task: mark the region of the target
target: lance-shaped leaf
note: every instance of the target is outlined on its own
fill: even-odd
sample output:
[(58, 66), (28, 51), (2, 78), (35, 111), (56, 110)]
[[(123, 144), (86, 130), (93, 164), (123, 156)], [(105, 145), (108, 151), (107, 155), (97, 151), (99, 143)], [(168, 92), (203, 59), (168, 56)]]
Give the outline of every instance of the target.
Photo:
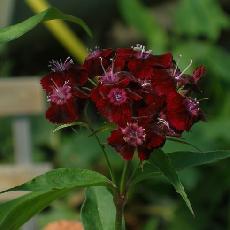
[[(220, 160), (225, 159), (230, 157), (230, 150), (215, 150), (217, 151), (199, 152), (195, 152), (181, 151), (169, 153), (167, 155), (171, 161), (176, 170), (178, 171), (182, 170), (186, 168), (198, 166), (213, 163)], [(132, 185), (138, 183), (143, 180), (150, 179), (153, 177), (160, 175), (161, 173), (152, 160), (152, 156), (149, 161), (144, 165), (143, 170), (140, 168), (133, 181), (132, 180)], [(157, 152), (152, 153), (157, 155)]]
[(69, 21), (75, 23), (79, 25), (86, 31), (88, 35), (92, 36), (92, 34), (90, 30), (83, 20), (80, 19), (71, 15), (65, 14), (55, 8), (51, 7), (39, 13), (22, 22), (0, 29), (0, 43), (4, 43), (16, 39), (20, 37), (32, 29), (40, 23), (45, 21), (58, 19), (63, 20)]
[(32, 192), (16, 199), (0, 204), (0, 229), (14, 230), (18, 230), (20, 226), (21, 226), (26, 222), (34, 215), (42, 210), (46, 207), (54, 200), (62, 196), (70, 190), (71, 189), (61, 189), (63, 190), (59, 190), (40, 192)]
[(200, 152), (202, 151), (194, 145), (190, 143), (185, 140), (177, 138), (169, 137), (167, 137), (167, 140), (174, 142), (180, 143), (186, 145), (190, 146), (199, 151)]
[(169, 181), (174, 187), (177, 193), (179, 193), (185, 202), (187, 206), (193, 215), (194, 215), (194, 213), (191, 204), (189, 200), (182, 184), (177, 174), (176, 170), (173, 165), (170, 158), (164, 152), (160, 150), (153, 152), (151, 159), (150, 160), (152, 164), (159, 168), (159, 170)]
[(85, 198), (84, 204), (83, 204), (81, 212), (81, 217), (84, 225), (84, 229), (87, 230), (115, 230), (115, 221), (116, 211), (115, 206), (113, 202), (113, 197), (111, 193), (104, 187), (89, 187), (91, 188), (87, 188)]
[(144, 180), (147, 180), (152, 178), (156, 176), (160, 176), (161, 174), (161, 173), (158, 168), (148, 161), (142, 166), (144, 167), (139, 166), (139, 169), (138, 167), (136, 174), (135, 172), (135, 176), (134, 176), (132, 181), (130, 181), (130, 183), (132, 186)]
[(170, 153), (168, 155), (176, 169), (178, 170), (182, 170), (186, 168), (191, 167), (207, 164), (215, 162), (230, 157), (230, 150), (215, 150), (217, 151), (201, 152), (193, 152), (181, 151)]
[(78, 187), (99, 186), (110, 186), (111, 182), (104, 176), (96, 172), (88, 170), (82, 169), (76, 169), (72, 168), (68, 169), (62, 168), (60, 169), (56, 169), (35, 178), (31, 181), (6, 191), (32, 191), (32, 192), (21, 197), (7, 202), (0, 205), (0, 229), (16, 230), (34, 215), (49, 205), (49, 203), (58, 198), (62, 196), (71, 190)]
[(9, 189), (5, 191), (2, 191), (1, 193), (9, 191), (46, 191), (66, 189), (81, 187), (95, 186), (98, 185), (108, 186), (112, 185), (112, 182), (104, 176), (96, 172), (90, 170), (73, 168), (59, 168), (46, 173), (40, 176), (36, 177), (30, 181), (18, 186)]

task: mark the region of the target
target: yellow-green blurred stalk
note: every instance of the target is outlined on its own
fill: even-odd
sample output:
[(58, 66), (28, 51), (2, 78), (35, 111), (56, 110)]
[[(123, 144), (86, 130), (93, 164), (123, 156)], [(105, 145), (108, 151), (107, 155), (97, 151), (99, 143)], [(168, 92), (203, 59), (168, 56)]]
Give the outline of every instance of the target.
[[(44, 22), (44, 23), (58, 41), (67, 49), (70, 54), (74, 57), (81, 63), (87, 55), (87, 50), (83, 43), (73, 32), (68, 26), (66, 23), (60, 20), (54, 20), (52, 21)], [(48, 2), (45, 0), (25, 0), (26, 2), (32, 10), (36, 13), (38, 13), (42, 11), (47, 9), (49, 6)]]

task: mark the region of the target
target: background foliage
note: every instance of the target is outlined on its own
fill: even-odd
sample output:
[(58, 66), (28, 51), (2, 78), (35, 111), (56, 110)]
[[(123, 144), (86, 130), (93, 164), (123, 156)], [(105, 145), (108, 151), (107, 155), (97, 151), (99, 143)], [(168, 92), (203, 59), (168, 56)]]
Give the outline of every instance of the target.
[[(183, 54), (179, 64), (183, 70), (192, 58), (194, 66), (203, 63), (208, 69), (206, 76), (202, 79), (201, 86), (203, 93), (198, 98), (210, 98), (201, 103), (207, 115), (207, 122), (194, 125), (191, 132), (185, 134), (184, 138), (202, 150), (225, 149), (230, 149), (230, 73), (230, 3), (226, 0), (169, 0), (165, 1), (137, 0), (100, 0), (96, 1), (86, 0), (69, 0), (67, 5), (62, 1), (54, 0), (49, 2), (64, 12), (75, 15), (80, 18), (84, 19), (93, 31), (94, 38), (90, 39), (77, 26), (71, 25), (71, 27), (85, 43), (87, 47), (92, 48), (96, 45), (102, 47), (124, 47), (139, 43), (144, 44), (155, 53), (159, 53), (170, 50), (174, 53), (175, 59), (179, 60), (179, 55)], [(184, 229), (211, 229), (224, 230), (230, 228), (230, 175), (228, 166), (230, 162), (226, 160), (212, 165), (180, 171), (180, 177), (188, 192), (197, 218), (193, 218), (166, 180), (161, 177), (145, 182), (131, 191), (126, 217), (129, 228), (133, 230), (140, 229), (148, 230), (159, 229), (179, 230)], [(87, 140), (83, 129), (71, 130), (64, 130), (60, 133), (51, 134), (53, 127), (42, 117), (32, 117), (34, 156), (35, 161), (49, 160), (57, 167), (71, 167), (92, 168), (106, 174), (104, 162), (101, 154), (92, 137)], [(42, 25), (37, 29), (20, 39), (1, 48), (0, 76), (42, 75), (47, 72), (47, 64), (49, 60), (63, 58), (69, 55)], [(74, 218), (74, 213), (78, 213), (84, 198), (80, 191), (54, 203), (40, 215), (40, 222), (41, 226), (50, 221), (61, 217)], [(0, 120), (1, 127), (0, 138), (0, 158), (2, 162), (12, 161), (12, 143), (10, 129), (10, 118)], [(32, 15), (32, 13), (23, 1), (16, 1), (12, 23), (16, 23)], [(185, 146), (169, 141), (163, 149), (167, 152), (179, 150), (193, 150), (192, 147)], [(111, 157), (115, 165), (117, 174), (120, 173), (121, 159), (111, 150)], [(98, 124), (103, 122), (98, 119), (93, 107), (90, 109), (94, 119)], [(100, 137), (105, 140), (106, 132)]]

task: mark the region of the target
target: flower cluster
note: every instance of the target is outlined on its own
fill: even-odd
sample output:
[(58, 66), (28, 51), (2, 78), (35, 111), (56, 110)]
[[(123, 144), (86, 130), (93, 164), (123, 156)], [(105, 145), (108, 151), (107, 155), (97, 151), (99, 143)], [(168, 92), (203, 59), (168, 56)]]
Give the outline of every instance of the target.
[(140, 160), (148, 159), (151, 152), (155, 149), (163, 146), (167, 137), (180, 137), (183, 131), (188, 131), (196, 121), (204, 120), (204, 116), (199, 106), (199, 100), (192, 98), (191, 93), (199, 90), (197, 84), (205, 70), (203, 66), (198, 67), (191, 75), (184, 74), (187, 69), (181, 71), (174, 60), (171, 53), (167, 53), (162, 55), (154, 55), (143, 46), (139, 45), (131, 48), (106, 49), (102, 50), (97, 49), (89, 54), (81, 66), (75, 65), (71, 59), (67, 59), (64, 63), (53, 61), (51, 63), (51, 72), (40, 81), (46, 93), (50, 106), (45, 116), (52, 122), (57, 123), (68, 123), (73, 122), (79, 119), (81, 109), (87, 99), (95, 103), (98, 112), (109, 122), (115, 123), (117, 127), (108, 138), (108, 143), (118, 151), (126, 161), (132, 159), (134, 152), (137, 151)]

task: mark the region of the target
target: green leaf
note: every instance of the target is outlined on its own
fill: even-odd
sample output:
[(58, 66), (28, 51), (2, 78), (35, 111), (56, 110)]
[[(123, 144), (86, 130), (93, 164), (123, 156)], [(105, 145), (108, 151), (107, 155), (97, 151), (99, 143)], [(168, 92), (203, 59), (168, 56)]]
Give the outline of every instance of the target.
[(92, 36), (92, 34), (89, 28), (85, 23), (84, 21), (78, 18), (71, 15), (65, 14), (55, 8), (51, 7), (50, 8), (35, 15), (24, 21), (11, 26), (0, 29), (0, 43), (4, 43), (16, 39), (20, 37), (32, 29), (40, 23), (43, 22), (57, 19), (69, 21), (75, 23), (79, 25), (86, 31), (88, 35)]
[(9, 189), (5, 191), (2, 191), (1, 193), (9, 191), (44, 191), (67, 189), (80, 187), (84, 187), (100, 185), (107, 186), (111, 185), (111, 183), (109, 179), (108, 179), (104, 176), (96, 172), (89, 170), (85, 169), (69, 168), (58, 168), (60, 169), (55, 169), (40, 176), (36, 177), (30, 181), (18, 186)]
[(50, 202), (62, 196), (71, 190), (78, 187), (99, 186), (110, 186), (111, 182), (104, 176), (96, 172), (88, 170), (83, 169), (65, 168), (56, 169), (35, 178), (31, 181), (3, 192), (12, 191), (32, 191), (32, 192), (19, 198), (9, 201), (0, 205), (0, 229), (15, 230), (19, 228), (23, 224), (31, 217), (35, 214), (39, 212), (44, 208), (48, 206)]
[(174, 187), (177, 193), (179, 193), (185, 202), (191, 213), (192, 213), (193, 216), (194, 214), (191, 204), (189, 200), (182, 184), (177, 174), (176, 170), (173, 165), (170, 158), (164, 152), (160, 150), (158, 150), (153, 153), (151, 158), (150, 160), (152, 164), (159, 168), (160, 172), (165, 176)]
[(102, 126), (98, 129), (92, 132), (89, 136), (90, 137), (95, 135), (96, 134), (110, 130), (112, 130), (116, 128), (116, 126), (115, 125), (111, 123), (108, 123)]
[(54, 133), (61, 130), (62, 129), (74, 126), (79, 126), (83, 127), (88, 128), (88, 124), (84, 122), (75, 122), (68, 124), (64, 124), (59, 126), (53, 130), (53, 134)]
[(170, 137), (167, 137), (167, 140), (174, 142), (177, 142), (182, 144), (191, 146), (192, 147), (200, 152), (201, 152), (201, 150), (192, 144), (182, 139)]
[(116, 213), (115, 206), (113, 202), (113, 197), (111, 193), (104, 187), (89, 187), (91, 188), (87, 188), (85, 200), (81, 211), (81, 217), (84, 225), (84, 229), (87, 230), (114, 230), (115, 224), (115, 217)]
[(120, 11), (122, 15), (129, 25), (133, 26), (134, 27), (140, 32), (143, 37), (147, 39), (148, 47), (154, 50), (154, 52), (158, 51), (162, 52), (166, 47), (168, 42), (168, 38), (166, 33), (162, 28), (154, 19), (154, 17), (152, 13), (148, 8), (143, 5), (142, 4), (140, 0), (119, 0), (118, 3), (119, 3)]
[(26, 222), (34, 215), (39, 212), (46, 207), (54, 200), (62, 196), (70, 190), (71, 189), (64, 189), (62, 190), (58, 190), (42, 192), (32, 192), (16, 199), (0, 204), (0, 229), (14, 230), (18, 230), (20, 226), (21, 226)]
[[(180, 0), (175, 12), (175, 22), (174, 27), (177, 33), (195, 37), (196, 36), (205, 36), (211, 39), (217, 39), (220, 34), (222, 29), (228, 28), (230, 24), (229, 17), (225, 14), (221, 8), (220, 4), (215, 0)], [(208, 11), (207, 9), (208, 6)]]
[(173, 165), (174, 165), (177, 170), (182, 170), (186, 168), (191, 167), (207, 164), (215, 162), (219, 160), (225, 159), (229, 157), (230, 157), (230, 150), (216, 150), (218, 151), (202, 152), (192, 152), (182, 151), (170, 153), (169, 152), (168, 156), (171, 160)]
[[(216, 150), (218, 151), (200, 152), (195, 152), (181, 151), (170, 153), (167, 154), (167, 156), (170, 160), (177, 171), (179, 171), (187, 168), (208, 164), (213, 163), (220, 160), (228, 158), (230, 158), (230, 150)], [(143, 170), (140, 168), (137, 173), (136, 176), (132, 182), (132, 186), (133, 185), (140, 182), (144, 180), (153, 178), (153, 177), (161, 175), (161, 172), (154, 162), (154, 156), (151, 156), (150, 160), (146, 162), (143, 168)], [(153, 155), (159, 154), (158, 153), (158, 152), (154, 152)]]
[(131, 182), (130, 184), (133, 186), (134, 185), (144, 180), (150, 179), (156, 176), (160, 176), (161, 174), (158, 168), (156, 167), (148, 161), (146, 161), (144, 165), (143, 166), (143, 167), (138, 168), (137, 173), (136, 171), (136, 176), (134, 178)]

